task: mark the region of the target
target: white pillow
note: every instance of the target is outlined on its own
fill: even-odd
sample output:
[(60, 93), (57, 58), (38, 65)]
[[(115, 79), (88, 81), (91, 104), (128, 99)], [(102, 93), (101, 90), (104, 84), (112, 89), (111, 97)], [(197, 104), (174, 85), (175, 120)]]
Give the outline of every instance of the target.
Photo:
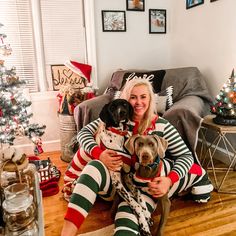
[(166, 90), (161, 91), (157, 94), (155, 94), (157, 107), (157, 113), (161, 113), (162, 114), (167, 110), (173, 105), (173, 86), (170, 86), (165, 89)]

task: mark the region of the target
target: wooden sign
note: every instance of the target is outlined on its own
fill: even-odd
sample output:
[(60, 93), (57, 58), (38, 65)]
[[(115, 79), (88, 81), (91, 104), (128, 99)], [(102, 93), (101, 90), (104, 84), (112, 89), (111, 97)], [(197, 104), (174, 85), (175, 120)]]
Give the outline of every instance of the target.
[(53, 86), (53, 90), (57, 91), (58, 90), (63, 86), (71, 85), (72, 88), (77, 89), (81, 89), (85, 88), (87, 84), (87, 80), (79, 75), (75, 73), (64, 65), (51, 65), (52, 79)]

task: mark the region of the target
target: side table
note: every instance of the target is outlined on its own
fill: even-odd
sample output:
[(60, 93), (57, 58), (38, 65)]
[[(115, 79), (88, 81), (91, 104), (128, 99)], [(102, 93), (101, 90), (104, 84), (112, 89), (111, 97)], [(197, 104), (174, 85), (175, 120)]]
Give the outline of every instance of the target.
[[(226, 135), (229, 134), (236, 134), (236, 126), (231, 126), (219, 125), (213, 122), (214, 115), (209, 115), (205, 117), (204, 118), (201, 125), (200, 133), (202, 137), (202, 145), (200, 157), (202, 163), (203, 165), (209, 153), (209, 161), (207, 165), (207, 170), (212, 169), (214, 179), (217, 192), (230, 193), (236, 193), (236, 190), (233, 191), (229, 190), (222, 190), (222, 188), (227, 177), (230, 171), (235, 171), (235, 175), (236, 173), (235, 169), (236, 155), (236, 149), (235, 149)], [(225, 150), (226, 150), (228, 159), (229, 160), (229, 164), (226, 168), (224, 167), (216, 167), (214, 163), (213, 158), (217, 149), (218, 148), (220, 143), (222, 143)], [(211, 131), (216, 132), (216, 136), (210, 144), (208, 144), (206, 140), (206, 136), (208, 131)], [(220, 171), (223, 175), (222, 180), (218, 182), (217, 175)], [(233, 155), (233, 156), (228, 152), (232, 151)], [(208, 168), (209, 163), (211, 166), (211, 168)], [(204, 147), (205, 147), (205, 151), (203, 152)]]

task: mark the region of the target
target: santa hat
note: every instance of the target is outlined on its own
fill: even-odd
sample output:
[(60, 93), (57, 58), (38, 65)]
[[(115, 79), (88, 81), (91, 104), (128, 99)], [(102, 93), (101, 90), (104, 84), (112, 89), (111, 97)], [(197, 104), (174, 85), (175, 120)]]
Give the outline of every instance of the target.
[(67, 67), (75, 73), (81, 76), (82, 77), (86, 78), (88, 81), (89, 82), (90, 82), (90, 78), (91, 74), (92, 66), (88, 65), (89, 64), (84, 64), (76, 62), (77, 61), (73, 61), (69, 60), (71, 61), (67, 61), (64, 63), (66, 67)]

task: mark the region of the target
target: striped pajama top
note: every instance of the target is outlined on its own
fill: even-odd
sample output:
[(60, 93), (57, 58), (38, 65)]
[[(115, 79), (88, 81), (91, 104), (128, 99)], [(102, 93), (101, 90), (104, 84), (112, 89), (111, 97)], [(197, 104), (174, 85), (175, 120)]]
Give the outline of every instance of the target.
[[(152, 122), (151, 126), (143, 133), (147, 135), (151, 134), (155, 134), (166, 139), (168, 141), (168, 145), (167, 150), (169, 154), (167, 158), (173, 162), (173, 169), (169, 172), (168, 176), (171, 180), (173, 184), (186, 175), (193, 164), (194, 160), (193, 156), (191, 152), (183, 140), (178, 132), (175, 127), (166, 120), (160, 116), (156, 115)], [(85, 151), (95, 159), (99, 159), (99, 157), (103, 150), (97, 144), (94, 139), (94, 136), (98, 128), (101, 121), (102, 120), (98, 119), (89, 124), (83, 128), (81, 130), (78, 134), (78, 139), (79, 143)], [(129, 121), (127, 124), (128, 130), (127, 138), (132, 135), (137, 134), (138, 126), (138, 122)]]

